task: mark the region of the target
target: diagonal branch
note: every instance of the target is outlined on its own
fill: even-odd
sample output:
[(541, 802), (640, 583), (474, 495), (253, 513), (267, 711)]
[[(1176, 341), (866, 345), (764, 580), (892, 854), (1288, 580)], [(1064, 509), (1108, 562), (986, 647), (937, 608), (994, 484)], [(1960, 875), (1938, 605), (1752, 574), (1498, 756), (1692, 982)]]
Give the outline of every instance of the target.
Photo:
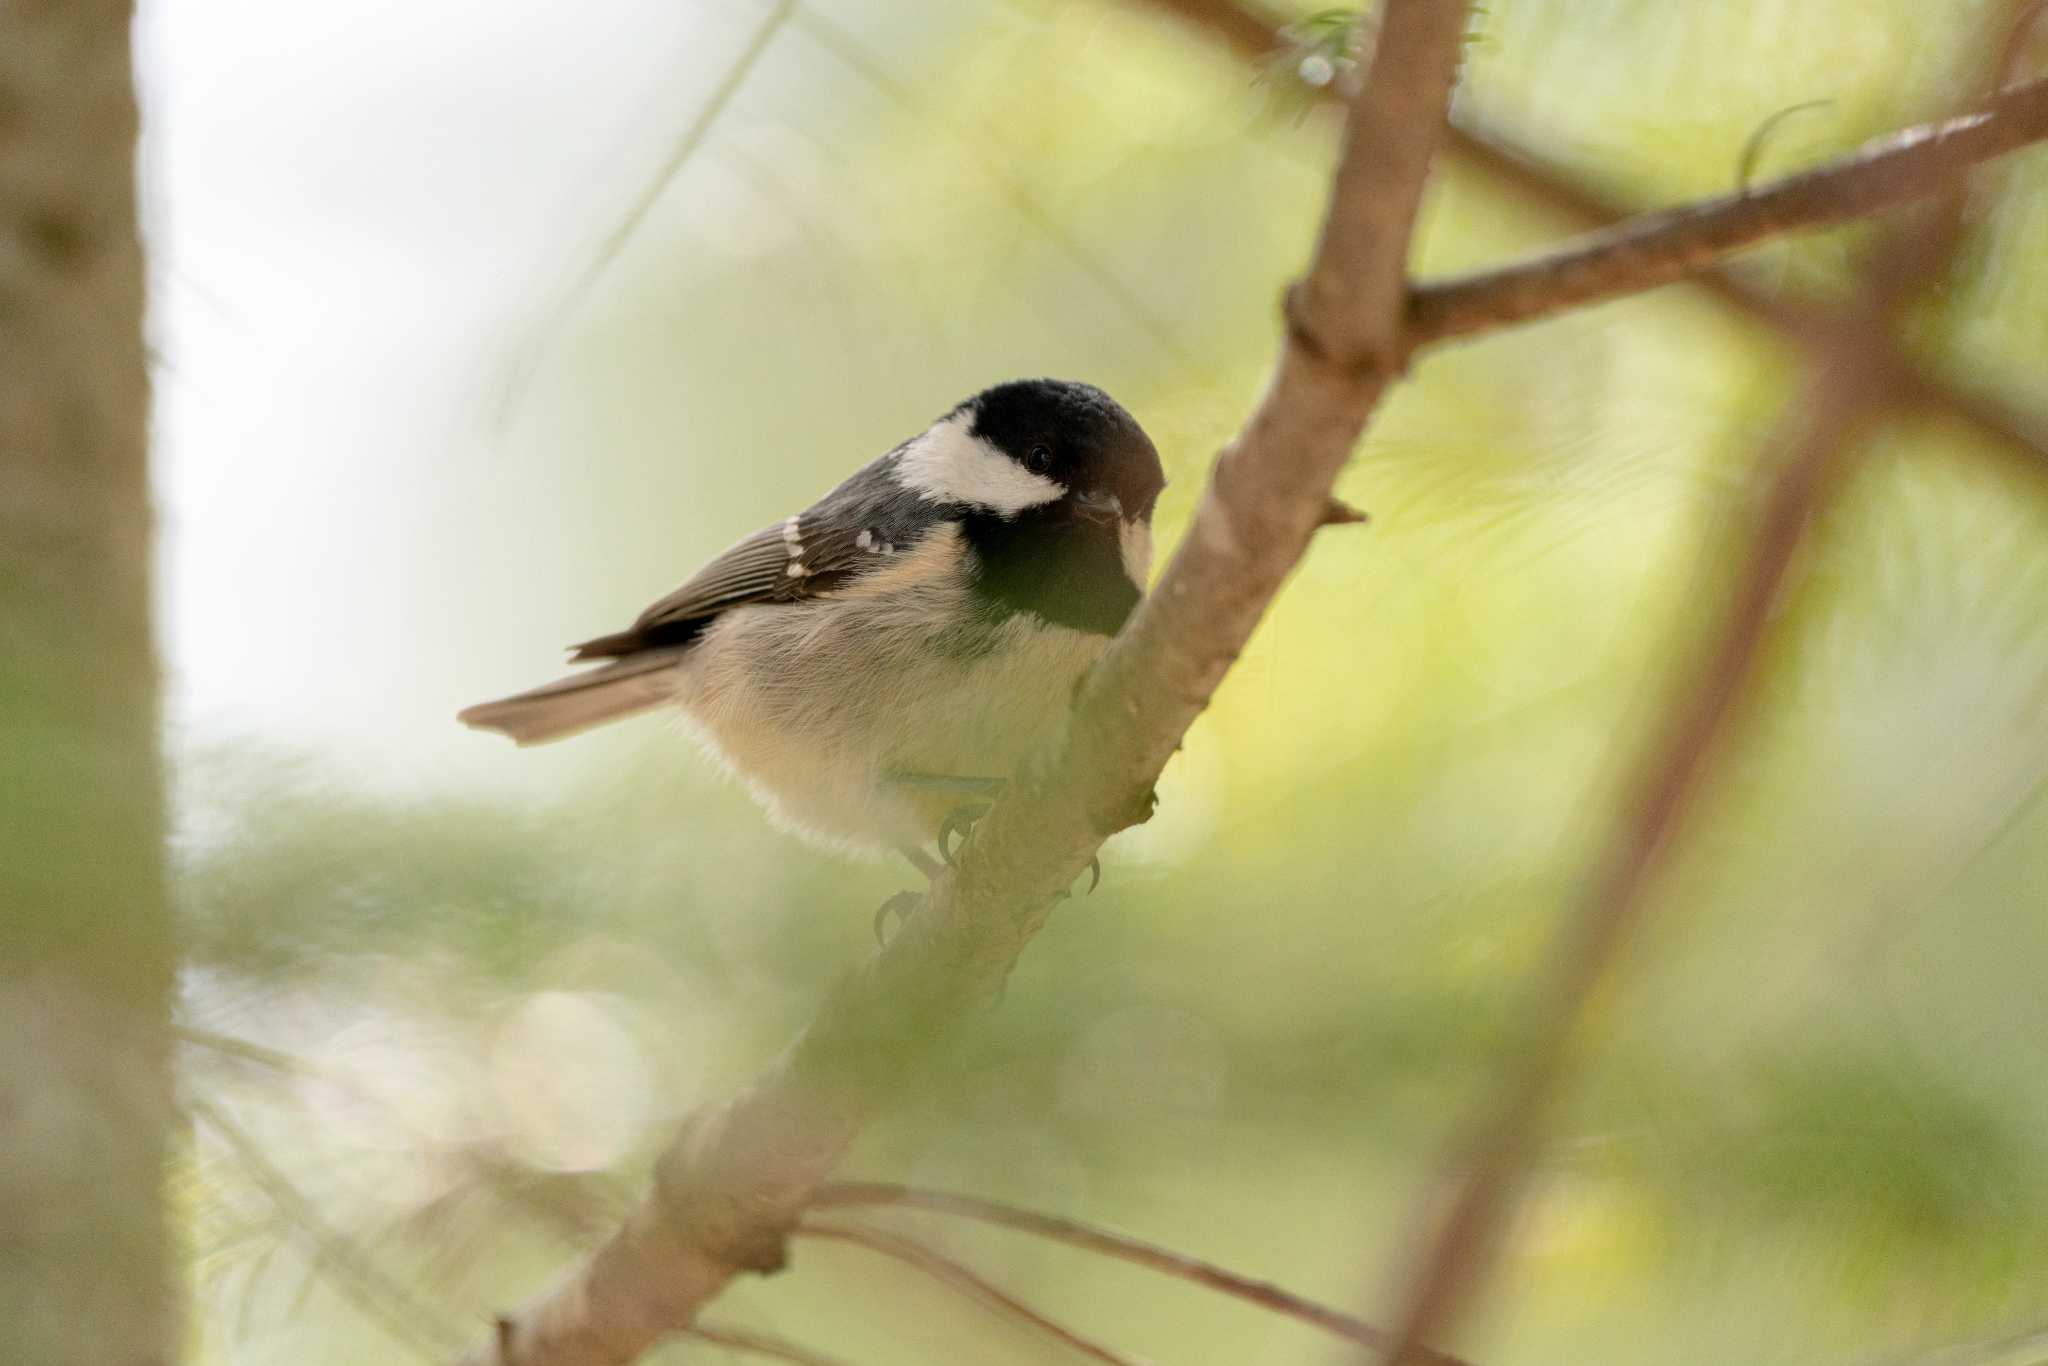
[[(833, 1182), (820, 1190), (813, 1209), (877, 1206), (896, 1206), (961, 1217), (1031, 1234), (1176, 1277), (1313, 1326), (1364, 1347), (1384, 1349), (1392, 1344), (1392, 1335), (1363, 1320), (1292, 1293), (1270, 1283), (1246, 1277), (1182, 1253), (1081, 1222), (1016, 1207), (978, 1197), (877, 1182)], [(1430, 1366), (1466, 1366), (1458, 1357), (1426, 1350), (1419, 1357)]]
[(740, 51), (631, 204), (545, 314), (534, 325), (524, 345), (508, 366), (494, 422), (501, 429), (510, 424), (525, 396), (527, 386), (566, 325), (639, 230), (686, 165), (702, 147), (767, 50), (779, 29), (793, 14), (798, 0), (774, 0)]
[(1642, 907), (1647, 888), (1672, 835), (1701, 791), (1711, 755), (1723, 739), (1803, 534), (1849, 443), (1880, 393), (1875, 384), (1882, 371), (1867, 355), (1837, 356), (1818, 371), (1779, 445), (1793, 446), (1765, 498), (1761, 521), (1727, 619), (1628, 801), (1615, 841), (1545, 974), (1530, 1029), (1503, 1068), (1493, 1108), (1481, 1124), (1450, 1212), (1436, 1221), (1396, 1324), (1396, 1344), (1382, 1359), (1390, 1363), (1420, 1362), (1423, 1342), (1438, 1333), (1475, 1288), (1508, 1210), (1511, 1189), (1526, 1167), (1543, 1112), (1561, 1083), (1584, 1009)]
[(1006, 792), (976, 829), (957, 865), (934, 880), (931, 897), (878, 956), (840, 984), (786, 1054), (744, 1094), (694, 1118), (657, 1163), (655, 1190), (614, 1237), (462, 1360), (473, 1366), (619, 1366), (688, 1324), (735, 1274), (780, 1268), (787, 1234), (870, 1115), (914, 1079), (918, 1064), (964, 1015), (990, 1001), (1064, 886), (1076, 878), (1108, 836), (1148, 815), (1152, 785), (1325, 518), (1331, 488), (1392, 373), (1385, 360), (1398, 350), (1400, 281), (1422, 179), (1443, 125), (1466, 12), (1462, 0), (1390, 0), (1371, 70), (1354, 103), (1325, 228), (1268, 391), (1240, 437), (1222, 454), (1188, 535), (1160, 581), (1078, 692), (1066, 737)]
[(860, 1247), (907, 1264), (995, 1313), (1008, 1316), (1081, 1355), (1109, 1366), (1136, 1366), (1130, 1359), (1069, 1328), (1048, 1315), (1020, 1301), (961, 1262), (911, 1239), (866, 1226), (806, 1220), (796, 1228), (798, 1235)]
[(699, 1322), (683, 1332), (687, 1338), (744, 1355), (750, 1355), (797, 1366), (845, 1366), (839, 1358), (826, 1356), (786, 1339), (757, 1330)]
[(215, 1133), (290, 1226), (312, 1245), (316, 1272), (324, 1272), (340, 1294), (424, 1361), (437, 1360), (455, 1330), (405, 1284), (390, 1275), (346, 1236), (329, 1224), (313, 1200), (270, 1160), (256, 1141), (218, 1105), (194, 1096), (184, 1103), (192, 1119)]
[[(1477, 1290), (1528, 1167), (1544, 1113), (1560, 1090), (1582, 1020), (1634, 923), (1641, 918), (1675, 835), (1705, 788), (1755, 673), (1793, 561), (1808, 531), (1848, 475), (1862, 430), (1881, 412), (1892, 330), (1915, 295), (1948, 272), (1965, 229), (1967, 154), (1958, 152), (1945, 195), (1890, 236), (1867, 269), (1861, 302), (1838, 310), (1806, 337), (1810, 372), (1803, 399), (1789, 411), (1777, 446), (1786, 450), (1765, 492), (1758, 522), (1735, 574), (1734, 595), (1702, 658), (1669, 712), (1617, 817), (1613, 835), (1538, 982), (1518, 1045), (1501, 1069), (1491, 1109), (1478, 1123), (1465, 1171), (1445, 1212), (1430, 1210), (1417, 1220), (1422, 1255), (1403, 1297), (1388, 1363), (1418, 1361), (1428, 1340), (1446, 1330)], [(2024, 29), (2035, 0), (2008, 0), (2011, 21)]]
[(1842, 223), (1940, 192), (1962, 168), (2048, 138), (2048, 78), (2006, 90), (1969, 114), (1887, 135), (1846, 156), (1746, 191), (1634, 217), (1539, 258), (1458, 278), (1419, 285), (1411, 296), (1409, 325), (1416, 344), (1445, 340), (1511, 323), (1538, 318), (1683, 279), (1722, 256), (1799, 229)]
[[(1500, 130), (1461, 118), (1447, 133), (1446, 152), (1532, 204), (1581, 230), (1597, 230), (1624, 222), (1639, 211), (1581, 182), (1572, 171), (1550, 164)], [(1991, 446), (2031, 467), (2048, 468), (2048, 419), (2016, 409), (1998, 395), (1977, 390), (1895, 355), (1884, 358), (1887, 400), (1955, 420)], [(1262, 64), (1287, 41), (1278, 23), (1234, 0), (1145, 0), (1206, 33), (1248, 61)], [(1736, 313), (1794, 338), (1809, 332), (1822, 309), (1815, 301), (1782, 297), (1697, 258), (1687, 265), (1690, 281)], [(1636, 287), (1667, 283), (1678, 277), (1668, 275)], [(1553, 310), (1538, 309), (1520, 316), (1534, 317)]]
[(799, 5), (793, 22), (848, 68), (908, 113), (952, 134), (965, 157), (1009, 203), (1013, 210), (1091, 279), (1172, 362), (1186, 369), (1196, 362), (1168, 322), (1116, 270), (1058, 218), (995, 151), (996, 140), (986, 130), (960, 124), (958, 109), (933, 118), (916, 90), (898, 77), (846, 27), (811, 5)]

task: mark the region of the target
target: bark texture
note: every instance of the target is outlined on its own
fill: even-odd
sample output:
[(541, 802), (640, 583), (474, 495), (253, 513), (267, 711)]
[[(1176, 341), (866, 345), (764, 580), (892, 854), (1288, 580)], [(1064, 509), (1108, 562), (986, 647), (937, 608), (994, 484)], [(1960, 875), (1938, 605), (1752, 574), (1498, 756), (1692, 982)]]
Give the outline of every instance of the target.
[(134, 168), (137, 119), (129, 58), (130, 7), (126, 0), (0, 0), (0, 1041), (0, 1360), (15, 1365), (140, 1366), (174, 1359), (178, 1329), (161, 1179), (172, 1114), (166, 1053), (172, 964), (163, 881), (156, 668), (150, 623), (151, 536), (146, 458), (147, 394)]

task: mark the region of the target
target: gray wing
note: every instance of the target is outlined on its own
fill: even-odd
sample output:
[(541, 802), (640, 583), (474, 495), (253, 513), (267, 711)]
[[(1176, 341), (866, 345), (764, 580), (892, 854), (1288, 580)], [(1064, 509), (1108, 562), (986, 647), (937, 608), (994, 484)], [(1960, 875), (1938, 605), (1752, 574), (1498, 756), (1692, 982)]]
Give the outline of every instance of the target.
[(815, 599), (889, 563), (891, 557), (916, 541), (935, 519), (911, 499), (856, 476), (806, 512), (749, 535), (723, 552), (680, 587), (644, 610), (630, 629), (573, 646), (575, 660), (618, 658), (648, 649), (687, 644), (716, 616), (739, 606), (760, 603), (794, 603)]

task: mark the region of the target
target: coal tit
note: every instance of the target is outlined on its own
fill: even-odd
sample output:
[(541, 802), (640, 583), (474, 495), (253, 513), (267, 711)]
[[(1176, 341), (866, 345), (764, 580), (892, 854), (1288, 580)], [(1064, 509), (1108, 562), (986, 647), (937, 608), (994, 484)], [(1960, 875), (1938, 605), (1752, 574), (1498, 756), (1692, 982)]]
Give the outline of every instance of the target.
[(1139, 601), (1150, 565), (1153, 508), (1165, 481), (1155, 445), (1129, 413), (1100, 389), (1078, 383), (1036, 378), (1000, 384), (968, 399), (799, 513), (740, 540), (624, 630), (573, 646), (575, 661), (608, 661), (530, 691), (461, 711), (459, 720), (534, 745), (640, 712), (673, 706), (780, 823), (821, 841), (853, 849), (899, 849), (929, 867), (923, 851), (964, 803), (985, 798), (1059, 725), (1077, 683)]

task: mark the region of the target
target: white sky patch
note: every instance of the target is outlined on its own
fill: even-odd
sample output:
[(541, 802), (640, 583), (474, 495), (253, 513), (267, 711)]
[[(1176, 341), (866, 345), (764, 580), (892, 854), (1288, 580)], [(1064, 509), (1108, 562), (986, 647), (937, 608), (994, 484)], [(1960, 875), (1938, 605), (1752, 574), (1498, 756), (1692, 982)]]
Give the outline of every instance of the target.
[[(352, 0), (348, 5), (250, 5), (241, 0), (143, 0), (137, 24), (153, 342), (163, 359), (156, 373), (156, 484), (162, 516), (160, 608), (173, 737), (254, 736), (342, 756), (360, 773), (449, 773), (473, 754), (450, 710), (549, 659), (528, 640), (521, 659), (485, 604), (531, 591), (548, 566), (521, 565), (494, 545), (523, 539), (501, 494), (518, 447), (493, 425), (494, 387), (547, 310), (653, 175), (758, 22), (766, 2), (676, 6), (663, 0), (598, 0), (572, 7), (461, 0)], [(430, 621), (453, 624), (438, 644)]]
[(896, 468), (897, 478), (928, 501), (957, 503), (989, 509), (1008, 516), (1060, 499), (1067, 492), (1062, 484), (1034, 473), (969, 433), (973, 415), (964, 411), (941, 421), (904, 448)]

